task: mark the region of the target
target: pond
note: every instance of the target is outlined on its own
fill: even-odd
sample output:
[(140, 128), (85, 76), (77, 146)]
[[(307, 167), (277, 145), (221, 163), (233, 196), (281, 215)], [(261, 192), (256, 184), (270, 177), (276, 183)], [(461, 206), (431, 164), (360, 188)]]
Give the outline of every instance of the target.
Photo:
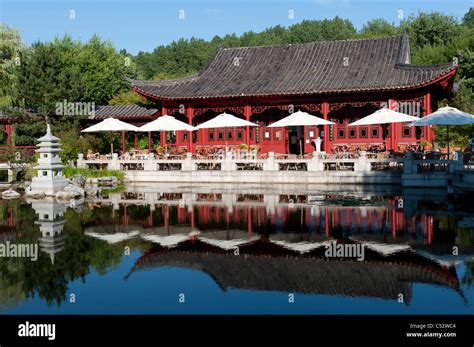
[[(37, 259), (4, 254), (0, 259), (0, 313), (8, 314), (288, 314), (472, 314), (474, 298), (474, 209), (472, 196), (460, 195), (448, 198), (444, 191), (410, 190), (374, 186), (325, 188), (316, 186), (152, 185), (129, 186), (100, 198), (81, 202), (0, 200), (0, 245), (38, 245)], [(360, 247), (362, 254), (328, 254), (329, 247), (349, 249), (348, 245)]]

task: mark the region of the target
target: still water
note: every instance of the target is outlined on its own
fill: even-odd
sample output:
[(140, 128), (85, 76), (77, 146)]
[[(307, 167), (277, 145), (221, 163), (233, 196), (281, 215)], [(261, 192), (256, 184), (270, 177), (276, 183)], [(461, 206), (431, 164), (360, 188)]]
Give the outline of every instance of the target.
[[(248, 186), (135, 185), (96, 199), (73, 203), (48, 200), (38, 201), (0, 200), (0, 243), (38, 245), (38, 259), (11, 257), (0, 258), (0, 314), (96, 314), (100, 313), (229, 314), (248, 313), (323, 314), (368, 313), (391, 314), (474, 314), (474, 196), (462, 195), (449, 199), (442, 190), (400, 190), (384, 187), (359, 187), (327, 188), (303, 186), (254, 187)], [(359, 245), (364, 252), (362, 261), (350, 256), (328, 257), (328, 245)]]

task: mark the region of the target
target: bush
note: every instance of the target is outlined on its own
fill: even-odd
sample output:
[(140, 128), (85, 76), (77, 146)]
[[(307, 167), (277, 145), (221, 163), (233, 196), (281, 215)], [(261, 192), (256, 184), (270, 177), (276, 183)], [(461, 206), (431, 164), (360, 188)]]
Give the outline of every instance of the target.
[(78, 174), (85, 176), (87, 178), (95, 178), (113, 176), (117, 177), (118, 180), (123, 180), (125, 176), (123, 172), (114, 170), (101, 170), (86, 168), (77, 168), (66, 166), (62, 170), (64, 176), (68, 178), (72, 177), (73, 175)]

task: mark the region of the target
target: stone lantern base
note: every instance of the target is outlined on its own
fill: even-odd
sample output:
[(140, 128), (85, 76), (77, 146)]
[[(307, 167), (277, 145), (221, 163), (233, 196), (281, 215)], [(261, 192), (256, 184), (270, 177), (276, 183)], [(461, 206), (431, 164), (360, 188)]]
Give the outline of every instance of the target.
[(32, 178), (32, 182), (30, 186), (30, 193), (33, 194), (39, 193), (38, 194), (44, 193), (47, 196), (55, 196), (57, 192), (62, 191), (70, 183), (62, 176), (58, 176), (53, 179), (49, 178), (36, 177)]

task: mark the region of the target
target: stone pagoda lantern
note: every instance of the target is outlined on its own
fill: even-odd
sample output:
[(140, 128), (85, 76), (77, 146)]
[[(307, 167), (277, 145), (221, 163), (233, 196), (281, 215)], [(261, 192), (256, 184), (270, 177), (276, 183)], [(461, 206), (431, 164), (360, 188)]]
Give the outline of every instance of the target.
[(62, 172), (63, 166), (59, 154), (61, 150), (60, 139), (52, 134), (50, 126), (48, 123), (46, 135), (38, 139), (39, 143), (36, 152), (39, 153), (39, 157), (36, 168), (37, 170), (37, 176), (32, 179), (30, 194), (40, 194), (44, 193), (47, 196), (55, 196), (57, 192), (61, 191), (68, 185), (68, 181), (63, 177)]

